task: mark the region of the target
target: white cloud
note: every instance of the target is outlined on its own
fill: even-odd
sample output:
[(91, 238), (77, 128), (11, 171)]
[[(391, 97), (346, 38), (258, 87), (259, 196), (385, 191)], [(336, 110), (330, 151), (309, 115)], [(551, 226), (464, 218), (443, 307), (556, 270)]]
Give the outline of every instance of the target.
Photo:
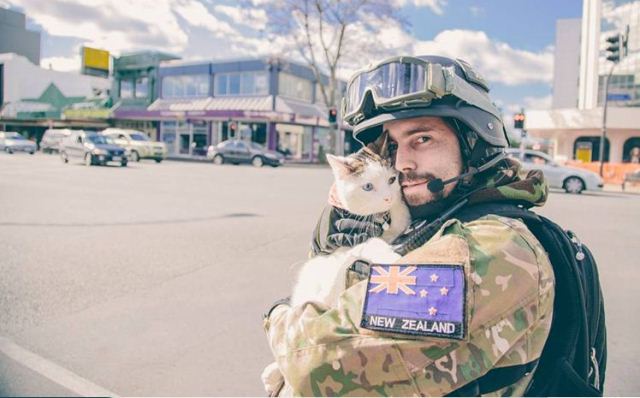
[(407, 5), (407, 4), (411, 4), (417, 7), (422, 7), (429, 8), (434, 14), (439, 15), (444, 15), (444, 8), (446, 7), (448, 0), (395, 0), (393, 4), (397, 5), (399, 7), (403, 7)]
[(221, 37), (228, 35), (238, 35), (239, 33), (226, 22), (220, 20), (208, 11), (208, 9), (200, 2), (193, 0), (176, 0), (172, 6), (172, 10), (183, 18), (192, 26), (204, 28), (215, 34), (216, 36)]
[(223, 14), (230, 18), (235, 24), (242, 25), (258, 30), (264, 30), (267, 24), (267, 15), (264, 9), (254, 9), (244, 8), (222, 5), (216, 5), (213, 10), (217, 13)]
[(506, 43), (492, 40), (483, 31), (457, 30), (447, 30), (440, 32), (432, 41), (417, 41), (414, 47), (414, 53), (421, 55), (432, 54), (464, 59), (477, 69), (490, 83), (501, 83), (510, 86), (533, 83), (543, 83), (550, 84), (552, 80), (553, 62), (553, 52), (548, 48), (540, 52), (533, 52), (515, 49)]
[(42, 58), (39, 65), (43, 68), (51, 69), (59, 71), (79, 71), (81, 66), (80, 57), (79, 55), (74, 57), (52, 57)]

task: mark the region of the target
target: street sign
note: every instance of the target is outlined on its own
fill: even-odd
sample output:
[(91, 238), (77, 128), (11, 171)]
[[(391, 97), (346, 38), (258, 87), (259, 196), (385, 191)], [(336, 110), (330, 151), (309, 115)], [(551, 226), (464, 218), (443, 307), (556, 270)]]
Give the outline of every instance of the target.
[(607, 95), (607, 99), (610, 101), (627, 101), (631, 100), (631, 98), (630, 94), (624, 93), (617, 94), (615, 93), (610, 93)]

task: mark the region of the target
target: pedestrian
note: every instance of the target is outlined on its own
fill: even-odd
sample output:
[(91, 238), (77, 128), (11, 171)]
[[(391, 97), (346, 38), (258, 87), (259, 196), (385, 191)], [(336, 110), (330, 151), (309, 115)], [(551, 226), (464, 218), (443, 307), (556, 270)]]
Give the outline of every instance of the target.
[[(356, 74), (349, 82), (343, 105), (343, 120), (353, 127), (353, 136), (364, 144), (387, 142), (391, 161), (398, 172), (403, 194), (413, 221), (409, 229), (392, 244), (402, 257), (392, 265), (355, 262), (348, 270), (347, 285), (336, 306), (330, 309), (311, 302), (291, 308), (285, 300), (277, 302), (265, 316), (265, 327), (272, 352), (285, 381), (279, 395), (374, 395), (407, 396), (482, 395), (521, 396), (529, 392), (553, 325), (554, 298), (566, 300), (557, 289), (550, 257), (557, 252), (548, 250), (520, 218), (502, 215), (545, 204), (548, 189), (541, 171), (532, 171), (522, 180), (518, 175), (520, 164), (504, 155), (509, 143), (500, 113), (489, 98), (487, 83), (465, 62), (442, 57), (393, 57)], [(383, 226), (357, 218), (338, 207), (329, 205), (320, 217), (312, 243), (313, 255), (325, 255), (342, 246), (353, 246), (381, 233)], [(558, 372), (550, 371), (544, 363), (548, 385), (563, 383)], [(597, 375), (597, 385), (569, 390), (581, 396), (593, 386), (597, 395), (602, 379)]]

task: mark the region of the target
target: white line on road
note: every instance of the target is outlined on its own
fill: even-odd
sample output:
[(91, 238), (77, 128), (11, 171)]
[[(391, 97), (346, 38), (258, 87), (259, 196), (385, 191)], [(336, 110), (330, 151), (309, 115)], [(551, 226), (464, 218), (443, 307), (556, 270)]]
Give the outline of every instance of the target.
[(0, 351), (20, 364), (34, 371), (61, 386), (81, 396), (102, 396), (115, 397), (118, 395), (107, 390), (85, 379), (66, 369), (19, 346), (7, 338), (0, 336)]

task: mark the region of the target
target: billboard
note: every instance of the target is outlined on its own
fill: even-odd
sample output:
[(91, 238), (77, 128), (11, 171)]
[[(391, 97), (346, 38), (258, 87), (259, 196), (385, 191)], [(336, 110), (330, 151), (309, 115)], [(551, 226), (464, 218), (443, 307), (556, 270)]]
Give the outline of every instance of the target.
[(108, 77), (110, 68), (110, 55), (108, 51), (87, 47), (81, 47), (82, 73), (84, 74), (103, 77)]

